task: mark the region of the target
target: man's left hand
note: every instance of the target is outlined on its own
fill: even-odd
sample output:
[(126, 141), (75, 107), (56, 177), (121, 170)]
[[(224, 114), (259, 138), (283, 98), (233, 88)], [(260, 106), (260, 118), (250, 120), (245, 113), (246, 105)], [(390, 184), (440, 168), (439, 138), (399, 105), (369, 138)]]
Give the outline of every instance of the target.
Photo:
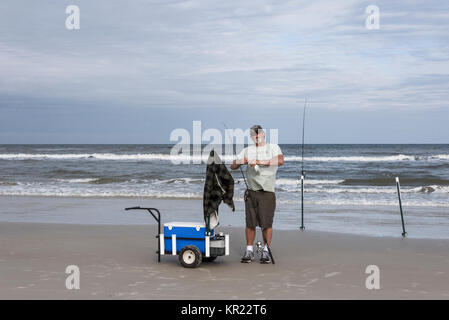
[(268, 160), (251, 160), (249, 163), (251, 167), (255, 167), (256, 165), (263, 166), (268, 166), (270, 165), (270, 161)]

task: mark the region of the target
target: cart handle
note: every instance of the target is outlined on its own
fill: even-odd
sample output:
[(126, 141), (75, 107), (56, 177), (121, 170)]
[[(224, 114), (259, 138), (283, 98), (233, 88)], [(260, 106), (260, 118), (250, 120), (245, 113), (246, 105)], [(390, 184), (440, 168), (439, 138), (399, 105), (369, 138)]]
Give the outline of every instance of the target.
[[(159, 224), (160, 222), (160, 211), (156, 208), (145, 208), (138, 206), (134, 207), (131, 207), (125, 208), (126, 211), (131, 210), (147, 210)], [(154, 210), (157, 214), (157, 218), (153, 212)]]
[[(160, 239), (159, 239), (161, 232), (161, 216), (160, 211), (156, 208), (145, 208), (138, 206), (134, 207), (131, 207), (125, 208), (126, 211), (131, 210), (147, 210), (153, 217), (158, 223), (158, 235), (155, 237), (158, 238), (158, 262), (160, 262)], [(155, 211), (155, 213), (152, 212)], [(157, 213), (157, 218), (156, 216)]]

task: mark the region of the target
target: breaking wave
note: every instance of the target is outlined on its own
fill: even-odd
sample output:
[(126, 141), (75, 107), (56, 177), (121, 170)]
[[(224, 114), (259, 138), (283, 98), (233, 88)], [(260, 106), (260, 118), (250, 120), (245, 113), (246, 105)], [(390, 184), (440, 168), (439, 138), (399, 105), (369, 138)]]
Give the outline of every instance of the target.
[[(390, 186), (395, 185), (395, 177), (386, 177), (384, 178), (360, 179), (346, 179), (339, 184), (349, 186)], [(436, 185), (449, 186), (449, 180), (437, 178), (426, 178), (412, 177), (414, 178), (406, 177), (400, 177), (400, 184), (410, 186), (415, 186)]]
[[(0, 154), (0, 160), (74, 160), (78, 159), (83, 160), (140, 161), (170, 161), (182, 163), (186, 163), (190, 162), (197, 163), (205, 163), (208, 158), (208, 152), (201, 155), (178, 154), (176, 155), (157, 153), (119, 154), (111, 153), (62, 153), (58, 154), (54, 153), (8, 153)], [(401, 155), (377, 156), (311, 156), (303, 158), (305, 161), (322, 162), (384, 162), (407, 161), (432, 161), (441, 160), (445, 161), (449, 160), (449, 155), (443, 154), (424, 156), (409, 155), (399, 154)], [(285, 156), (285, 161), (300, 161), (303, 159), (299, 156)], [(221, 155), (222, 161), (230, 162), (235, 158), (233, 155)]]

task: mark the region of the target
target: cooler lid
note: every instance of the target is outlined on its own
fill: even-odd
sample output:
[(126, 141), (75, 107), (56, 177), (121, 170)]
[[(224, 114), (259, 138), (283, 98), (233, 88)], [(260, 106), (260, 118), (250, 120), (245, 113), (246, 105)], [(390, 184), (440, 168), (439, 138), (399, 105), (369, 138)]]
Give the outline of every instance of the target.
[(167, 222), (169, 223), (164, 223), (164, 227), (168, 227), (169, 231), (170, 230), (174, 227), (182, 227), (193, 228), (197, 229), (198, 232), (200, 228), (205, 228), (205, 223), (203, 222)]

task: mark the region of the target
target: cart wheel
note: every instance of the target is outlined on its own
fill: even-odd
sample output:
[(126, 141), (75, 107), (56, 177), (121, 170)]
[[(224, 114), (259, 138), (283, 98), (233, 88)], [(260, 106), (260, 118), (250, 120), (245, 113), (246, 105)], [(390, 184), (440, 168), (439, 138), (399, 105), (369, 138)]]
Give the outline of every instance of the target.
[(202, 255), (200, 251), (197, 247), (193, 245), (189, 245), (181, 249), (180, 253), (179, 254), (179, 260), (182, 266), (188, 268), (195, 268), (199, 266), (201, 264), (202, 260)]
[(217, 257), (218, 256), (207, 257), (203, 256), (202, 259), (203, 262), (213, 262)]

